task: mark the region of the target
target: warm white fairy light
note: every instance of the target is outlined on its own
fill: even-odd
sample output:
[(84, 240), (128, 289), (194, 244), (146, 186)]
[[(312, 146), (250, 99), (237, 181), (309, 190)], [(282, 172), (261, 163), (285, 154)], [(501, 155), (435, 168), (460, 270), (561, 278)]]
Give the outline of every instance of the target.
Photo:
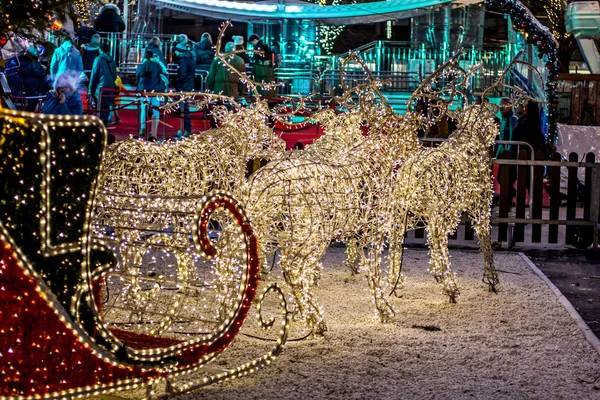
[[(17, 182), (4, 188), (0, 218), (0, 272), (6, 277), (12, 276), (9, 305), (16, 311), (3, 333), (5, 346), (23, 340), (23, 345), (3, 357), (0, 366), (10, 372), (5, 378), (21, 384), (7, 389), (9, 398), (72, 398), (144, 387), (152, 389), (156, 383), (196, 371), (219, 356), (238, 331), (256, 290), (259, 261), (255, 237), (243, 211), (230, 196), (174, 198), (115, 193), (105, 194), (103, 203), (94, 204), (96, 183), (106, 132), (98, 118), (44, 116), (0, 110), (0, 153), (6, 156), (0, 170), (3, 182)], [(238, 242), (235, 246), (223, 241), (224, 252), (218, 246), (216, 259), (228, 267), (215, 279), (215, 268), (199, 258), (201, 250), (191, 239), (196, 216), (206, 214), (211, 202), (228, 209), (238, 228), (230, 230), (229, 240)], [(289, 326), (287, 307), (283, 304), (282, 325), (273, 349), (261, 359), (249, 362), (233, 370), (227, 378), (238, 377), (269, 363), (281, 350)], [(104, 304), (94, 291), (103, 286), (109, 296)], [(209, 303), (209, 313), (195, 312), (205, 307)], [(30, 365), (40, 365), (34, 373)], [(93, 211), (95, 224), (90, 226)], [(50, 365), (61, 359), (61, 365)], [(206, 224), (199, 231), (205, 232)]]
[(448, 295), (451, 301), (455, 302), (459, 292), (452, 272), (448, 250), (448, 236), (457, 228), (461, 215), (466, 212), (472, 219), (484, 257), (484, 280), (494, 292), (499, 281), (494, 267), (490, 230), (490, 219), (492, 192), (491, 161), (490, 149), (499, 130), (493, 120), (494, 114), (486, 105), (469, 107), (456, 114), (458, 122), (457, 130), (446, 142), (435, 148), (424, 148), (409, 157), (399, 168), (393, 194), (393, 229), (397, 230), (394, 235), (401, 243), (395, 243), (391, 253), (393, 260), (389, 283), (394, 286), (399, 279), (404, 233), (420, 224), (424, 223), (427, 230), (427, 242), (430, 249), (430, 271), (443, 285), (443, 292)]

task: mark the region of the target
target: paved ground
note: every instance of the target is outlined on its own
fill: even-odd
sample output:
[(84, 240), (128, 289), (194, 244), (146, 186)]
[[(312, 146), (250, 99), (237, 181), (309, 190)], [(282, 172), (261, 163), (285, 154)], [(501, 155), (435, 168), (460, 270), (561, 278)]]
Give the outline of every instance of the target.
[(581, 251), (573, 249), (565, 249), (563, 250), (524, 250), (524, 252), (532, 261), (554, 284), (572, 304), (598, 338), (600, 338), (600, 251), (596, 252), (591, 250)]

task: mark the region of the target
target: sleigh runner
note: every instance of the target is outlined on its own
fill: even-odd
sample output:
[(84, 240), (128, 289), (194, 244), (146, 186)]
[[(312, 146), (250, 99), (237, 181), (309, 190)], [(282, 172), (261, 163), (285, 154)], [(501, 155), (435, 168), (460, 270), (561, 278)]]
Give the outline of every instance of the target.
[[(0, 281), (3, 306), (0, 313), (0, 331), (5, 335), (0, 344), (0, 396), (11, 398), (54, 398), (75, 397), (145, 387), (147, 398), (159, 394), (157, 384), (165, 383), (163, 394), (180, 393), (248, 373), (270, 362), (279, 352), (287, 334), (288, 315), (281, 291), (274, 285), (268, 286), (258, 299), (259, 309), (266, 293), (275, 291), (282, 300), (283, 315), (276, 343), (266, 355), (233, 369), (218, 369), (208, 367), (236, 337), (256, 295), (260, 266), (256, 237), (242, 210), (229, 195), (189, 199), (187, 210), (138, 212), (155, 225), (162, 218), (171, 224), (161, 231), (129, 226), (127, 234), (120, 233), (118, 224), (102, 228), (89, 226), (94, 206), (96, 180), (104, 147), (105, 130), (96, 118), (51, 117), (3, 110), (0, 116), (0, 180), (2, 187), (0, 206)], [(237, 234), (220, 240), (216, 248), (208, 237), (207, 229), (210, 217), (219, 208), (238, 227)], [(183, 234), (177, 218), (191, 221)], [(267, 329), (275, 324), (260, 317), (260, 325)], [(202, 255), (214, 257), (217, 267), (205, 260)], [(179, 377), (185, 375), (185, 384)]]

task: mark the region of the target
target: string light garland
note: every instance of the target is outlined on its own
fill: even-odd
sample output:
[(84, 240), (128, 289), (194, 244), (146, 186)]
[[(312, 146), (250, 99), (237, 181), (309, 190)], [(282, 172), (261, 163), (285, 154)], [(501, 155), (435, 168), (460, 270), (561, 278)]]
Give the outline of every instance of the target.
[[(106, 133), (100, 121), (94, 117), (51, 116), (2, 110), (0, 114), (0, 141), (2, 196), (0, 203), (0, 296), (5, 306), (0, 313), (1, 359), (0, 394), (8, 398), (70, 398), (144, 387), (151, 393), (159, 383), (164, 383), (171, 393), (180, 393), (212, 383), (245, 375), (269, 363), (279, 353), (286, 338), (289, 321), (287, 307), (278, 288), (270, 284), (259, 298), (262, 303), (266, 294), (273, 292), (281, 298), (282, 316), (276, 343), (268, 353), (239, 367), (197, 379), (193, 374), (218, 357), (235, 337), (248, 313), (257, 290), (260, 261), (256, 237), (243, 210), (230, 195), (224, 194), (202, 199), (189, 199), (190, 209), (188, 214), (166, 209), (134, 210), (138, 217), (155, 218), (169, 214), (171, 224), (184, 217), (192, 223), (188, 226), (170, 226), (180, 230), (172, 236), (164, 234), (150, 235), (138, 225), (138, 235), (118, 236), (90, 225), (92, 211), (99, 209), (94, 203), (96, 177), (99, 173)], [(153, 266), (167, 272), (160, 276), (139, 275), (132, 279), (140, 290), (119, 279), (118, 272), (135, 270), (136, 266), (123, 264), (140, 258), (139, 254), (147, 248), (155, 258), (160, 252), (195, 260), (200, 276), (185, 276), (177, 282), (169, 281), (169, 263)], [(216, 250), (199, 238), (206, 237), (207, 222), (219, 209), (232, 220), (230, 242), (219, 243)], [(205, 251), (233, 266), (222, 271), (195, 256)], [(172, 299), (168, 311), (157, 317), (164, 309), (150, 307), (155, 300)], [(167, 242), (167, 238), (186, 236), (186, 250), (178, 254), (182, 241)], [(274, 321), (263, 319), (259, 306), (259, 325), (266, 329), (274, 326)], [(122, 241), (131, 245), (121, 253), (111, 250)], [(127, 299), (117, 312), (114, 299)], [(185, 325), (188, 331), (176, 332), (172, 327)], [(141, 293), (150, 284), (149, 292), (157, 297)], [(189, 236), (196, 239), (189, 245)], [(203, 312), (209, 305), (213, 310)]]

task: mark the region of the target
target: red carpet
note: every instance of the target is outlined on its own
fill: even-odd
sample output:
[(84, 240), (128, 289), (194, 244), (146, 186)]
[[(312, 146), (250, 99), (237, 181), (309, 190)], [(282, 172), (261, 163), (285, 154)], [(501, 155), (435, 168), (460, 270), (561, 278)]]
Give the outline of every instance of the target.
[[(274, 130), (286, 143), (286, 149), (292, 149), (298, 143), (307, 146), (322, 135), (322, 130), (318, 125), (310, 124), (291, 126), (277, 122), (274, 124)], [(139, 125), (138, 121), (137, 110), (133, 109), (122, 109), (120, 112), (120, 122), (108, 126), (108, 133), (114, 134), (118, 142), (139, 134)], [(166, 138), (174, 138), (179, 130), (183, 130), (182, 119), (178, 114), (168, 114), (160, 119), (157, 137), (160, 140)], [(192, 124), (192, 132), (197, 133), (210, 129), (210, 120), (205, 112), (191, 112)], [(543, 207), (549, 207), (550, 199), (545, 190), (543, 192)], [(499, 194), (500, 191), (499, 184), (494, 180), (494, 191)], [(494, 178), (497, 176), (498, 169), (498, 165), (494, 165)], [(529, 205), (529, 197), (527, 194), (526, 204)]]

